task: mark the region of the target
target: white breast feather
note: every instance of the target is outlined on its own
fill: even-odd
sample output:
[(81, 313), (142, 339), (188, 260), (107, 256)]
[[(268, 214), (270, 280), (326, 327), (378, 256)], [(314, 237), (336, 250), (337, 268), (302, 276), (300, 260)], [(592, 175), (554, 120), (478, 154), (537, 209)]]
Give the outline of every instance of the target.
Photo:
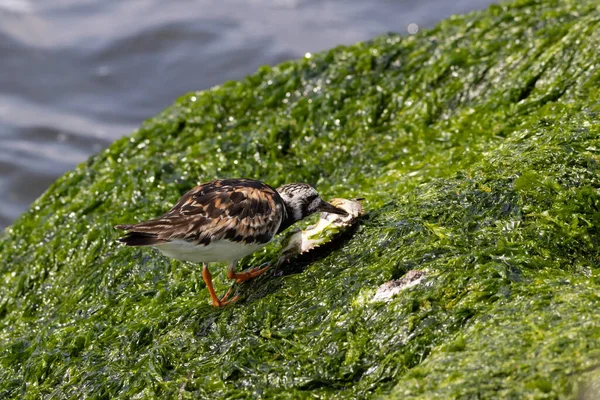
[(257, 243), (247, 244), (223, 240), (212, 242), (208, 245), (197, 245), (181, 239), (175, 239), (166, 243), (155, 245), (155, 247), (168, 257), (183, 261), (187, 261), (196, 263), (223, 262), (231, 263), (264, 247), (268, 243)]

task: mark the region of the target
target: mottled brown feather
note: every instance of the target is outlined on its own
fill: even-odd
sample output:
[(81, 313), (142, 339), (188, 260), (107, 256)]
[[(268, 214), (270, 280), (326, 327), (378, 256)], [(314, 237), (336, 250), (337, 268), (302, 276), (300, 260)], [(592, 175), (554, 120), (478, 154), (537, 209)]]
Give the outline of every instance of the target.
[[(118, 225), (117, 228), (131, 231), (124, 238), (130, 237), (137, 238), (136, 233), (140, 233), (140, 237), (151, 239), (149, 245), (169, 241), (173, 239), (182, 239), (194, 243), (207, 245), (211, 242), (226, 239), (234, 242), (253, 243), (266, 243), (274, 236), (286, 215), (282, 200), (277, 191), (262, 182), (246, 179), (233, 179), (208, 182), (192, 189), (181, 198), (174, 207), (160, 218), (130, 225)], [(139, 240), (136, 240), (136, 245), (142, 245)]]

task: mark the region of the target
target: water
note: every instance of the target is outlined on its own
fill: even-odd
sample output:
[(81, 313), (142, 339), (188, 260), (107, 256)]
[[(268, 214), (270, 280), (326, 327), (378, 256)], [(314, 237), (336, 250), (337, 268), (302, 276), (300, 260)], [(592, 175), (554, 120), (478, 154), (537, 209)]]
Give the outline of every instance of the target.
[(239, 79), (265, 64), (273, 65), (341, 44), (349, 44), (369, 39), (386, 32), (405, 32), (432, 25), (450, 15), (488, 7), (492, 0), (422, 0), (418, 2), (406, 0), (240, 0), (236, 1), (180, 0), (167, 2), (157, 1), (57, 0), (50, 2), (27, 0), (0, 0), (0, 228), (6, 227), (36, 199), (58, 177), (120, 137), (131, 132), (145, 119), (152, 116), (186, 92), (205, 89), (228, 80)]

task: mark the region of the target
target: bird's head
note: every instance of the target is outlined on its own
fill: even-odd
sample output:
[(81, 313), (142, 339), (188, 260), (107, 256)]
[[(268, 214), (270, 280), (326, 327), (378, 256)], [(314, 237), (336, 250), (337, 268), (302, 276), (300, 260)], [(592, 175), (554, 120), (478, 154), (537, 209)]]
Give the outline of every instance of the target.
[(302, 183), (293, 183), (284, 185), (276, 189), (280, 195), (291, 215), (290, 215), (296, 222), (316, 212), (325, 212), (343, 215), (347, 215), (346, 211), (336, 207), (329, 203), (322, 200), (316, 190), (310, 185)]

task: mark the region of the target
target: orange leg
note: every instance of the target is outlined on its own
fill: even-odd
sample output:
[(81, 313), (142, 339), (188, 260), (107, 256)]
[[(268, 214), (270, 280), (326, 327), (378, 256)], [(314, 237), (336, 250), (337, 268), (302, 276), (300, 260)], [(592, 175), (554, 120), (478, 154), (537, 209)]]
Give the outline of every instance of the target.
[(254, 267), (246, 272), (236, 273), (235, 270), (236, 263), (232, 263), (228, 268), (227, 275), (228, 278), (233, 280), (234, 278), (238, 284), (248, 280), (261, 275), (269, 269), (269, 265), (263, 268)]
[(222, 299), (219, 299), (214, 289), (212, 282), (212, 276), (208, 268), (207, 264), (203, 264), (202, 277), (206, 284), (212, 301), (212, 305), (215, 307), (221, 307), (230, 303), (237, 300), (237, 296), (232, 299), (228, 301), (225, 301), (231, 290), (231, 288), (227, 293)]

